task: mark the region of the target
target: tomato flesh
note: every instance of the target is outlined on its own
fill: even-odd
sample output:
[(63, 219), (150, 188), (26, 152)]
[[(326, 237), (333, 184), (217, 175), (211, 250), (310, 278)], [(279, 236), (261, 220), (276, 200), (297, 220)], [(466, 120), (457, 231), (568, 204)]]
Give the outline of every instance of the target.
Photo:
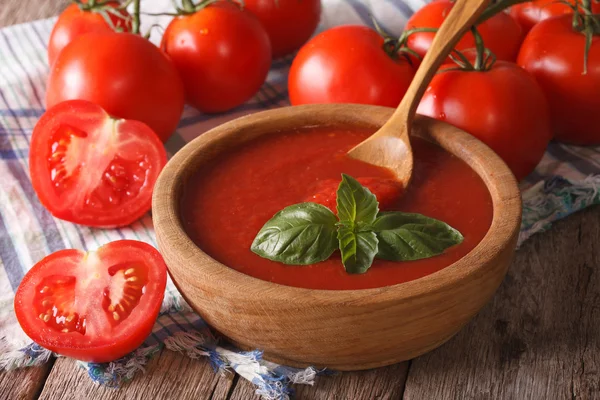
[(102, 227), (123, 226), (132, 223), (149, 210), (153, 186), (160, 172), (166, 163), (166, 153), (158, 137), (145, 125), (139, 122), (113, 119), (100, 107), (85, 101), (76, 100), (62, 103), (48, 110), (39, 120), (32, 135), (30, 166), (33, 185), (43, 205), (56, 217), (84, 225)]
[[(383, 211), (389, 210), (397, 203), (403, 192), (403, 187), (401, 183), (394, 179), (378, 177), (360, 177), (356, 179), (360, 184), (370, 190), (377, 198), (379, 205), (379, 209)], [(308, 197), (305, 201), (317, 203), (326, 206), (337, 214), (337, 192), (341, 179), (325, 179), (319, 181), (315, 190), (315, 194)]]
[(61, 250), (48, 256), (39, 262), (27, 273), (17, 291), (15, 298), (15, 311), (18, 320), (26, 334), (41, 346), (63, 355), (91, 362), (108, 362), (121, 357), (138, 347), (150, 333), (163, 299), (166, 282), (166, 266), (157, 250), (145, 243), (129, 240), (122, 240), (107, 244), (96, 251), (87, 253), (76, 250)]

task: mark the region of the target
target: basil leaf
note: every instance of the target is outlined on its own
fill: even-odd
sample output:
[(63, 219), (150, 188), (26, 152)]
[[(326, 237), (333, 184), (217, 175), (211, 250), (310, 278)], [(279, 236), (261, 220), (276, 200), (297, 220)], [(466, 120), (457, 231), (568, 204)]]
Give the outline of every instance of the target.
[(339, 220), (343, 223), (350, 222), (352, 226), (358, 222), (364, 225), (373, 223), (378, 213), (378, 203), (376, 197), (370, 191), (349, 175), (342, 174), (342, 180), (337, 191), (337, 212)]
[(386, 212), (380, 214), (373, 225), (373, 229), (376, 233), (379, 242), (377, 258), (395, 261), (408, 261), (432, 257), (440, 254), (449, 247), (459, 244), (464, 240), (461, 233), (444, 222), (418, 214), (414, 214), (398, 212)]
[(369, 269), (378, 250), (378, 240), (375, 233), (371, 231), (363, 231), (355, 232), (352, 227), (345, 225), (339, 225), (338, 230), (338, 239), (342, 257), (342, 261), (345, 268), (346, 272), (354, 274), (363, 273)]
[(291, 265), (306, 265), (315, 263), (325, 260), (330, 257), (337, 247), (336, 238), (336, 224), (337, 220), (333, 212), (326, 207), (315, 203), (301, 203), (287, 207), (280, 211), (263, 226), (252, 243), (251, 250), (261, 257)]

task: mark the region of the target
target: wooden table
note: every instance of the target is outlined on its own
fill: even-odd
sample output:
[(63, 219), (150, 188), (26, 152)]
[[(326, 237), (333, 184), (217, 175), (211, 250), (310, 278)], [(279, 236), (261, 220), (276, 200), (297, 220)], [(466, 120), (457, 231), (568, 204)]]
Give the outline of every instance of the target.
[[(506, 278), (493, 300), (457, 336), (435, 351), (411, 361), (375, 370), (347, 373), (332, 377), (319, 377), (314, 387), (297, 385), (297, 398), (302, 399), (550, 399), (600, 399), (600, 206), (581, 212), (555, 224), (551, 231), (534, 236), (519, 250)], [(193, 360), (169, 351), (163, 351), (149, 363), (145, 374), (138, 374), (132, 382), (117, 390), (95, 385), (72, 359), (61, 358), (42, 367), (0, 373), (0, 399), (196, 399), (256, 399), (252, 385), (236, 376), (215, 374), (206, 360)], [(56, 15), (66, 4), (66, 0), (0, 0), (0, 26)]]

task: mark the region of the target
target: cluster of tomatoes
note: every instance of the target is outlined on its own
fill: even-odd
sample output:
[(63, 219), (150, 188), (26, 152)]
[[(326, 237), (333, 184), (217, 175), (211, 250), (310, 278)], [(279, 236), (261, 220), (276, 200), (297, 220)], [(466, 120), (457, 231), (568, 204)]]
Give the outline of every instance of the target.
[(185, 0), (163, 33), (160, 47), (156, 46), (139, 34), (139, 15), (130, 15), (121, 3), (113, 1), (89, 0), (72, 4), (59, 17), (50, 36), (48, 54), (51, 69), (48, 77), (46, 99), (48, 110), (39, 121), (33, 134), (30, 160), (32, 181), (41, 202), (56, 217), (88, 226), (109, 227), (129, 225), (150, 209), (152, 186), (167, 159), (162, 143), (176, 130), (185, 102), (205, 113), (223, 112), (240, 105), (253, 96), (265, 81), (273, 57), (280, 57), (296, 50), (312, 35), (320, 19), (320, 0), (284, 1), (245, 1), (243, 7), (234, 2), (206, 0), (198, 4)]
[[(243, 7), (233, 2), (205, 0), (198, 4), (185, 0), (164, 32), (159, 48), (139, 34), (139, 0), (135, 1), (132, 15), (125, 10), (126, 4), (110, 0), (75, 1), (61, 14), (53, 29), (48, 46), (48, 57), (51, 68), (47, 83), (47, 110), (35, 126), (31, 141), (30, 172), (33, 185), (41, 203), (56, 217), (79, 224), (104, 228), (130, 225), (150, 209), (153, 187), (167, 159), (163, 144), (176, 129), (186, 102), (203, 112), (222, 112), (240, 105), (256, 93), (265, 80), (273, 57), (283, 56), (298, 49), (314, 32), (320, 17), (320, 0), (245, 0)], [(124, 356), (139, 346), (150, 333), (161, 306), (166, 284), (166, 264), (155, 247), (138, 241), (121, 240), (109, 243), (92, 252), (71, 249), (55, 252), (37, 263), (24, 277), (15, 296), (15, 312), (21, 327), (37, 343), (60, 354), (86, 361), (105, 362)]]
[[(57, 218), (93, 227), (117, 227), (131, 224), (150, 209), (153, 186), (167, 159), (163, 144), (177, 127), (185, 101), (202, 112), (222, 112), (238, 106), (255, 94), (266, 78), (272, 59), (300, 50), (292, 63), (288, 83), (291, 104), (345, 102), (397, 107), (410, 84), (420, 59), (430, 47), (435, 28), (439, 27), (453, 4), (451, 0), (434, 0), (413, 15), (400, 39), (363, 26), (332, 27), (306, 43), (320, 20), (320, 0), (244, 0), (243, 5), (226, 1), (204, 0), (197, 4), (184, 0), (164, 32), (159, 48), (139, 34), (139, 0), (135, 0), (132, 16), (119, 1), (108, 0), (77, 1), (60, 16), (51, 35), (47, 53), (51, 67), (47, 87), (47, 112), (38, 120), (31, 139), (30, 174), (41, 203)], [(554, 0), (535, 0), (492, 15), (477, 26), (478, 36), (467, 34), (456, 47), (458, 64), (445, 65), (433, 79), (417, 111), (446, 121), (480, 138), (502, 157), (520, 180), (532, 171), (541, 158), (551, 138), (577, 144), (600, 144), (600, 95), (600, 45), (595, 34), (600, 33), (600, 26), (593, 14), (600, 11), (600, 5), (580, 0), (589, 9), (582, 13)], [(38, 262), (23, 279), (15, 298), (16, 316), (27, 334), (44, 347), (78, 359), (100, 362), (114, 360), (137, 348), (151, 331), (163, 297), (166, 281), (166, 265), (155, 248), (140, 242), (125, 240), (110, 243), (93, 252), (61, 250)], [(482, 51), (480, 37), (488, 50)]]
[[(587, 56), (585, 22), (595, 24), (593, 15), (585, 15), (582, 1), (559, 2), (552, 0), (534, 0), (494, 13), (476, 27), (487, 50), (486, 61), (475, 68), (475, 36), (468, 32), (455, 47), (466, 59), (455, 63), (449, 59), (432, 80), (418, 108), (418, 113), (448, 122), (478, 137), (501, 156), (519, 180), (528, 175), (540, 161), (551, 138), (568, 143), (582, 145), (600, 144), (600, 97), (597, 93), (600, 83), (600, 42), (595, 34), (599, 32), (594, 24)], [(428, 50), (435, 33), (453, 5), (453, 0), (435, 0), (421, 8), (409, 20), (401, 38), (393, 38), (364, 26), (343, 26), (330, 29), (316, 36), (301, 49), (292, 63), (288, 83), (291, 104), (322, 103), (359, 103), (396, 107), (410, 84), (420, 60)], [(591, 13), (600, 13), (600, 4), (591, 0)], [(578, 6), (579, 18), (574, 15), (574, 5)], [(495, 2), (495, 8), (508, 1)], [(581, 21), (579, 30), (574, 18)]]

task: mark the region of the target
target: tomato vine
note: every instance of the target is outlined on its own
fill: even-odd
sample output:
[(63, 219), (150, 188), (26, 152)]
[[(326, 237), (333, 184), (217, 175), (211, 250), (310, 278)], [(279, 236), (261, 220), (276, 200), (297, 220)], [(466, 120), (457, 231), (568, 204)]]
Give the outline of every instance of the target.
[(573, 29), (585, 35), (584, 63), (583, 74), (586, 75), (588, 71), (588, 63), (589, 53), (594, 35), (600, 35), (600, 22), (597, 15), (593, 14), (592, 9), (591, 0), (582, 0), (573, 5), (567, 2), (564, 3), (568, 5), (573, 9)]

